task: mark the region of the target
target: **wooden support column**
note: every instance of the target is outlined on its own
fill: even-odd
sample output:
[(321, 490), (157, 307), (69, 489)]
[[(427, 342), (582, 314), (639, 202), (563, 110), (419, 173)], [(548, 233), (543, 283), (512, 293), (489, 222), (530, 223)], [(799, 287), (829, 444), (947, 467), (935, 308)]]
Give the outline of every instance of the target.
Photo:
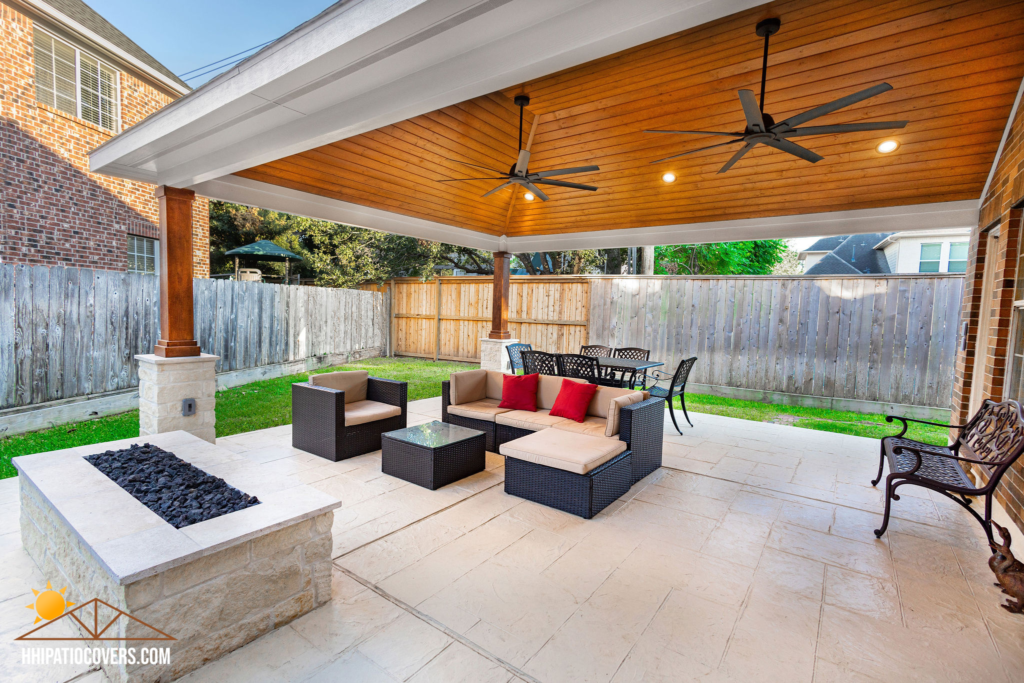
[(195, 193), (191, 190), (160, 186), (154, 191), (159, 203), (159, 220), (160, 238), (159, 261), (161, 336), (154, 348), (154, 355), (167, 358), (199, 356), (201, 352), (198, 343), (194, 340), (192, 210)]
[(508, 304), (510, 281), (510, 273), (509, 269), (511, 254), (507, 252), (494, 252), (493, 300), (492, 307), (492, 328), (488, 335), (488, 339), (505, 340), (512, 338), (508, 327)]

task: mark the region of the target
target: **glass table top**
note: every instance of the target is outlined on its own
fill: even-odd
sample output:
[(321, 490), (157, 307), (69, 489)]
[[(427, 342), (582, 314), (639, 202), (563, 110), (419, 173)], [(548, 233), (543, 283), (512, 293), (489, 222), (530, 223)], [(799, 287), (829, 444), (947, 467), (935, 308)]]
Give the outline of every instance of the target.
[(427, 423), (385, 433), (386, 437), (429, 448), (438, 448), (472, 438), (484, 433), (480, 431), (437, 421)]

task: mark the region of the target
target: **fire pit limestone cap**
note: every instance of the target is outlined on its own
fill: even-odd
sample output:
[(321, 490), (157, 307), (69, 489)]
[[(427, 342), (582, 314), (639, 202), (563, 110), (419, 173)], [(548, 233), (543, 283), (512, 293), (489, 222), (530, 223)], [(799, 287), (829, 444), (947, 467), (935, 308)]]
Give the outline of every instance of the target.
[[(341, 501), (290, 476), (261, 471), (260, 465), (183, 431), (178, 431), (20, 457), (12, 460), (24, 484), (29, 484), (48, 503), (102, 565), (123, 585), (128, 584), (335, 509), (342, 505)], [(257, 496), (261, 504), (179, 529), (174, 528), (85, 460), (84, 456), (146, 442), (159, 446), (246, 493)]]

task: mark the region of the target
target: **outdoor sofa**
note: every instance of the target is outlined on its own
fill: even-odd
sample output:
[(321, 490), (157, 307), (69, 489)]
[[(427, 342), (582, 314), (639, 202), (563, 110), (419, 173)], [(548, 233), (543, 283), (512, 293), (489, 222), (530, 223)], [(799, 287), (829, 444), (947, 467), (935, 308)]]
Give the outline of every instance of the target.
[(407, 427), (407, 383), (368, 376), (367, 371), (344, 371), (310, 375), (309, 382), (292, 384), (292, 446), (334, 462), (381, 449), (381, 434)]
[(589, 405), (583, 422), (549, 415), (564, 381), (585, 382), (578, 379), (542, 375), (538, 377), (537, 412), (500, 408), (504, 374), (496, 371), (475, 370), (452, 374), (450, 380), (442, 383), (442, 421), (484, 431), (488, 450), (505, 455), (505, 492), (589, 519), (627, 492), (632, 485), (661, 466), (665, 404), (663, 399), (652, 398), (645, 392), (613, 387), (598, 387)]

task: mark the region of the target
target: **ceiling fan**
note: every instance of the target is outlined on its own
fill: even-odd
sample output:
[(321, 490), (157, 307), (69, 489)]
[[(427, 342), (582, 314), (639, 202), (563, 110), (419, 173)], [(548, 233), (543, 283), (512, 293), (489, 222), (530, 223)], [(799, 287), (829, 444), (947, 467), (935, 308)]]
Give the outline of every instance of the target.
[(549, 179), (553, 176), (599, 171), (599, 167), (595, 165), (536, 172), (529, 172), (528, 165), (536, 125), (532, 128), (527, 145), (524, 149), (522, 142), (524, 107), (530, 104), (530, 98), (525, 95), (517, 95), (513, 101), (520, 108), (519, 127), (519, 156), (507, 173), (491, 168), (455, 159), (448, 159), (451, 161), (495, 173), (495, 177), (445, 179), (438, 182), (455, 182), (475, 180), (501, 180), (506, 181), (481, 196), (486, 197), (512, 185), (520, 185), (544, 202), (550, 198), (536, 185), (547, 185), (592, 191), (597, 191), (597, 187), (588, 185)]
[(796, 128), (802, 124), (893, 89), (888, 83), (882, 83), (790, 117), (783, 121), (776, 123), (772, 117), (764, 112), (764, 106), (769, 37), (779, 31), (782, 22), (777, 18), (770, 18), (757, 23), (756, 34), (764, 39), (764, 51), (762, 71), (760, 105), (751, 90), (739, 90), (738, 94), (746, 120), (746, 127), (742, 133), (731, 132), (670, 130), (645, 130), (650, 133), (711, 135), (732, 137), (736, 139), (671, 156), (650, 163), (656, 163), (706, 150), (740, 143), (744, 143), (717, 173), (725, 173), (754, 147), (761, 144), (780, 150), (813, 163), (820, 161), (824, 157), (791, 141), (793, 137), (867, 131), (896, 129), (905, 127), (909, 121), (896, 121), (842, 124)]

